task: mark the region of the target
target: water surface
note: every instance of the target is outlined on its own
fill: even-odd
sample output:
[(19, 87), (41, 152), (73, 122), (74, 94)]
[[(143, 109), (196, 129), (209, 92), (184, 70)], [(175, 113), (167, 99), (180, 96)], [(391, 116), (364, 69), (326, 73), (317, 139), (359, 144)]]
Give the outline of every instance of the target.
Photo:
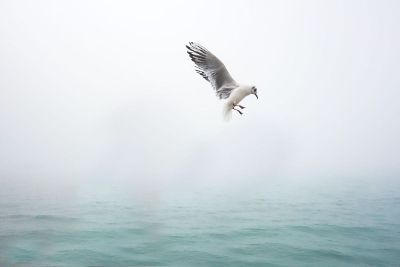
[(123, 187), (86, 187), (74, 189), (75, 194), (62, 193), (52, 190), (38, 192), (33, 188), (9, 188), (1, 190), (0, 217), (0, 266), (244, 266), (400, 266), (400, 200), (399, 187), (394, 184), (369, 183), (359, 182), (332, 185), (322, 183), (318, 185), (282, 182), (276, 182), (254, 188), (248, 186), (228, 190), (222, 186), (205, 186), (194, 189), (133, 191)]

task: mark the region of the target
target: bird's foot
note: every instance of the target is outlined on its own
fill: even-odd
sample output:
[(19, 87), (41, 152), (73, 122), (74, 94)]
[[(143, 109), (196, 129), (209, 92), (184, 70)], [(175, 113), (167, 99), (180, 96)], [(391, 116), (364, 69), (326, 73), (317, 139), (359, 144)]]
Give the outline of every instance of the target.
[(244, 109), (245, 107), (241, 105), (235, 104), (233, 104), (233, 108), (237, 107), (236, 106), (240, 108), (240, 109)]
[(233, 110), (236, 110), (241, 116), (243, 114), (240, 110), (233, 108)]

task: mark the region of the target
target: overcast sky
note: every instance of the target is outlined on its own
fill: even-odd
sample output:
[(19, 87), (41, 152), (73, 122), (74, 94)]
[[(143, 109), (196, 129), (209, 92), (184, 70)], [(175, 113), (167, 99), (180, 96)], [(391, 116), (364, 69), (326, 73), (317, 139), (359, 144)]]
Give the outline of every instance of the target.
[[(5, 183), (16, 181), (82, 181), (110, 183), (117, 181), (134, 181), (143, 184), (239, 179), (272, 179), (278, 177), (312, 177), (318, 179), (332, 177), (371, 177), (379, 179), (400, 174), (400, 48), (400, 1), (234, 1), (0, 1), (0, 179)], [(209, 84), (196, 73), (185, 51), (187, 41), (199, 42), (222, 60), (236, 81), (258, 86), (259, 100), (251, 95), (243, 101), (245, 116), (235, 116), (229, 124), (222, 121), (222, 104), (215, 96)]]

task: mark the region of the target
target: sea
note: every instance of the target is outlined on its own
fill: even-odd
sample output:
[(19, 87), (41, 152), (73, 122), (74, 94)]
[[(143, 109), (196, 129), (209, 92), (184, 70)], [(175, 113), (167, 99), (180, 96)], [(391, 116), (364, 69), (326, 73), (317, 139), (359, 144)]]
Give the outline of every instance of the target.
[(133, 189), (128, 185), (97, 184), (75, 185), (71, 187), (15, 184), (4, 183), (0, 190), (0, 266), (184, 266), (400, 266), (400, 183), (395, 179), (390, 180), (378, 179), (372, 181), (361, 178), (336, 181), (332, 179), (310, 179), (305, 183), (301, 179), (281, 180), (261, 183), (248, 181), (244, 185), (224, 183), (207, 185), (152, 187), (140, 188), (140, 184), (135, 184)]

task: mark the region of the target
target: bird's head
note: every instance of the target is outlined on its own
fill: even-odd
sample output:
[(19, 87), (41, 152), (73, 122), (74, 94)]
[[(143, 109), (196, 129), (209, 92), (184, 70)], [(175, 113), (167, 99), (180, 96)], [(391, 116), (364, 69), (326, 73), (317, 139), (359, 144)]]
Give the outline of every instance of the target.
[(257, 89), (254, 85), (253, 87), (252, 85), (250, 93), (255, 95), (257, 98), (258, 100)]

